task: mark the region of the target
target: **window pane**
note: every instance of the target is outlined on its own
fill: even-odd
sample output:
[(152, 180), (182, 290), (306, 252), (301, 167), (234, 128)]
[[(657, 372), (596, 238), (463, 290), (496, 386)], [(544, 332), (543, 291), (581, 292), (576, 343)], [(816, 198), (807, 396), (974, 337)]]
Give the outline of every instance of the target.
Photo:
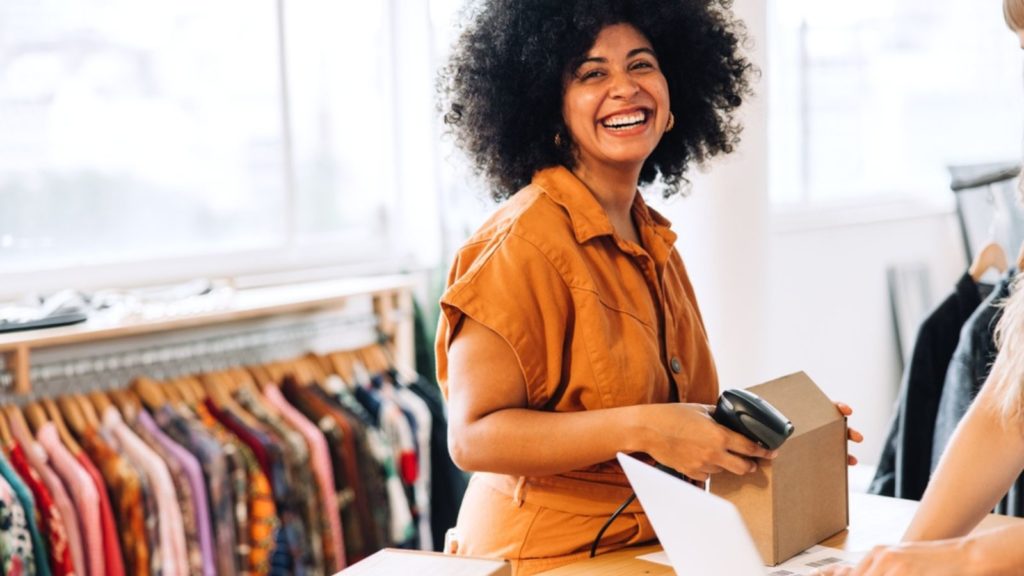
[(286, 224), (280, 217), (286, 204), (276, 3), (270, 0), (174, 1), (7, 0), (0, 9), (0, 271), (205, 253), (281, 244)]
[(776, 203), (844, 201), (874, 197), (944, 194), (948, 189), (947, 164), (1016, 160), (1020, 156), (1022, 105), (1021, 62), (1016, 37), (1005, 27), (999, 3), (970, 0), (866, 0), (854, 2), (775, 0), (770, 33), (772, 61), (770, 70), (773, 155), (772, 196)]
[(287, 76), (289, 88), (289, 108), (298, 215), (298, 236), (301, 241), (323, 240), (354, 235), (365, 237), (373, 233), (379, 238), (387, 223), (387, 210), (394, 202), (396, 162), (393, 86), (395, 82), (390, 20), (389, 2), (337, 2), (333, 0), (294, 0), (285, 3)]

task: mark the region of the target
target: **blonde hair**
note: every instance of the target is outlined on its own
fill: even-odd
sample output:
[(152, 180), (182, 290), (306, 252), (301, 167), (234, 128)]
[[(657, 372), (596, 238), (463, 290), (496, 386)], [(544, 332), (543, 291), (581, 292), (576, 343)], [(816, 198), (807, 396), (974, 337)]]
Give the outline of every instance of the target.
[(1013, 282), (1011, 295), (1001, 304), (1004, 309), (995, 331), (995, 340), (999, 351), (997, 355), (988, 379), (995, 393), (999, 412), (1007, 424), (1014, 423), (1024, 426), (1024, 274), (1020, 274)]
[(1024, 0), (1004, 0), (1003, 5), (1003, 13), (1006, 24), (1012, 31), (1024, 30)]

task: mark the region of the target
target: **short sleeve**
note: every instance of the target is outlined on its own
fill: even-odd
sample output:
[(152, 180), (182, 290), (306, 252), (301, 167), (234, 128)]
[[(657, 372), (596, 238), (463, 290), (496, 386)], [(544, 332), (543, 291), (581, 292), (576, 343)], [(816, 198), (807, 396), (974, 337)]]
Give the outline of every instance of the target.
[(447, 352), (463, 318), (467, 316), (498, 334), (513, 349), (527, 386), (527, 396), (530, 407), (541, 408), (547, 403), (558, 386), (561, 376), (567, 328), (570, 324), (572, 309), (570, 292), (562, 276), (548, 258), (533, 244), (512, 233), (475, 255), (471, 246), (459, 254), (449, 276), (449, 286), (440, 301), (441, 311), (436, 344), (438, 380), (447, 396)]

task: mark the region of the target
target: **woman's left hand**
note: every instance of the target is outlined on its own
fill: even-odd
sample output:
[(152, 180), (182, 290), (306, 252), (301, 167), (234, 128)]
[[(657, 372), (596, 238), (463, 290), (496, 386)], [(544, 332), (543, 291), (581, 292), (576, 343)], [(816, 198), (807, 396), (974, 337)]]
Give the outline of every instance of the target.
[(892, 546), (877, 546), (855, 567), (844, 566), (827, 568), (811, 573), (822, 576), (882, 576), (889, 575), (912, 576), (959, 576), (963, 574), (963, 564), (966, 559), (966, 555), (955, 540), (909, 543)]
[[(863, 441), (863, 434), (850, 426), (848, 429), (848, 440), (855, 443), (859, 443)], [(833, 402), (842, 415), (849, 417), (853, 412), (852, 408), (846, 404), (841, 402)], [(851, 466), (856, 465), (858, 462), (857, 458), (851, 454), (848, 454), (848, 464)]]

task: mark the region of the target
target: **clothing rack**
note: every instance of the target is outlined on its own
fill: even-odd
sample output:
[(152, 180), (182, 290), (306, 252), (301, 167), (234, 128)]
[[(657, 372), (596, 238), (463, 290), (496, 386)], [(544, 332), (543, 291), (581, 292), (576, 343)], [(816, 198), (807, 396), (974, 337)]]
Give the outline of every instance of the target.
[(966, 260), (969, 264), (979, 249), (988, 242), (995, 241), (1002, 245), (1007, 254), (1016, 254), (1024, 238), (1024, 213), (1017, 198), (1016, 179), (1022, 169), (1018, 163), (986, 163), (966, 165), (949, 166), (950, 186), (956, 201), (957, 214)]
[[(310, 348), (305, 343), (325, 336), (344, 335), (352, 332), (371, 333), (379, 327), (377, 315), (364, 313), (337, 317), (298, 321), (274, 328), (254, 328), (230, 334), (180, 343), (174, 343), (57, 362), (36, 364), (29, 369), (29, 378), (33, 385), (28, 393), (15, 395), (14, 403), (23, 403), (72, 390), (81, 392), (126, 385), (134, 376), (141, 375), (162, 379), (203, 372), (213, 372), (240, 365), (269, 363), (296, 356)], [(10, 373), (0, 374), (0, 389), (13, 391), (13, 378)], [(351, 348), (363, 342), (349, 340), (345, 343), (325, 347), (333, 349)]]
[[(100, 314), (83, 324), (0, 335), (0, 394), (28, 400), (52, 392), (53, 382), (76, 382), (76, 386), (98, 380), (100, 375), (114, 375), (118, 385), (124, 385), (132, 374), (202, 369), (254, 361), (268, 361), (288, 356), (282, 346), (363, 329), (373, 339), (388, 345), (402, 365), (413, 366), (412, 277), (397, 275), (329, 281), (241, 290), (219, 296), (215, 306), (200, 306), (180, 314), (160, 314), (155, 317), (130, 318), (114, 322)], [(114, 353), (82, 354), (80, 349), (97, 344), (122, 348)], [(204, 330), (214, 330), (216, 335), (196, 338), (195, 333)], [(64, 356), (58, 361), (35, 361), (46, 356)], [(135, 343), (148, 340), (158, 342), (148, 346)]]
[[(214, 557), (218, 566), (289, 573), (290, 565), (314, 575), (339, 570), (385, 546), (437, 549), (459, 508), (466, 480), (447, 455), (443, 401), (432, 382), (406, 370), (414, 366), (413, 276), (390, 276), (240, 290), (224, 289), (208, 301), (156, 302), (155, 310), (142, 310), (136, 301), (112, 314), (96, 313), (84, 324), (0, 335), (0, 442), (5, 466), (24, 453), (47, 475), (46, 498), (33, 502), (18, 496), (21, 510), (38, 509), (26, 522), (0, 532), (0, 537), (16, 538), (31, 531), (32, 545), (4, 552), (1, 559), (89, 571), (90, 576), (123, 565), (195, 574)], [(27, 489), (27, 472), (0, 466), (4, 490)], [(114, 457), (133, 462), (84, 481), (74, 466), (115, 466)], [(140, 479), (132, 493), (121, 472)], [(59, 543), (78, 541), (77, 558)], [(141, 493), (142, 480), (164, 487)], [(147, 505), (113, 506), (143, 497)], [(79, 463), (56, 461), (66, 451)], [(161, 556), (138, 553), (138, 542), (145, 551), (162, 550)], [(50, 498), (66, 491), (63, 505)], [(147, 534), (143, 526), (166, 527)], [(105, 504), (100, 496), (118, 494)]]

